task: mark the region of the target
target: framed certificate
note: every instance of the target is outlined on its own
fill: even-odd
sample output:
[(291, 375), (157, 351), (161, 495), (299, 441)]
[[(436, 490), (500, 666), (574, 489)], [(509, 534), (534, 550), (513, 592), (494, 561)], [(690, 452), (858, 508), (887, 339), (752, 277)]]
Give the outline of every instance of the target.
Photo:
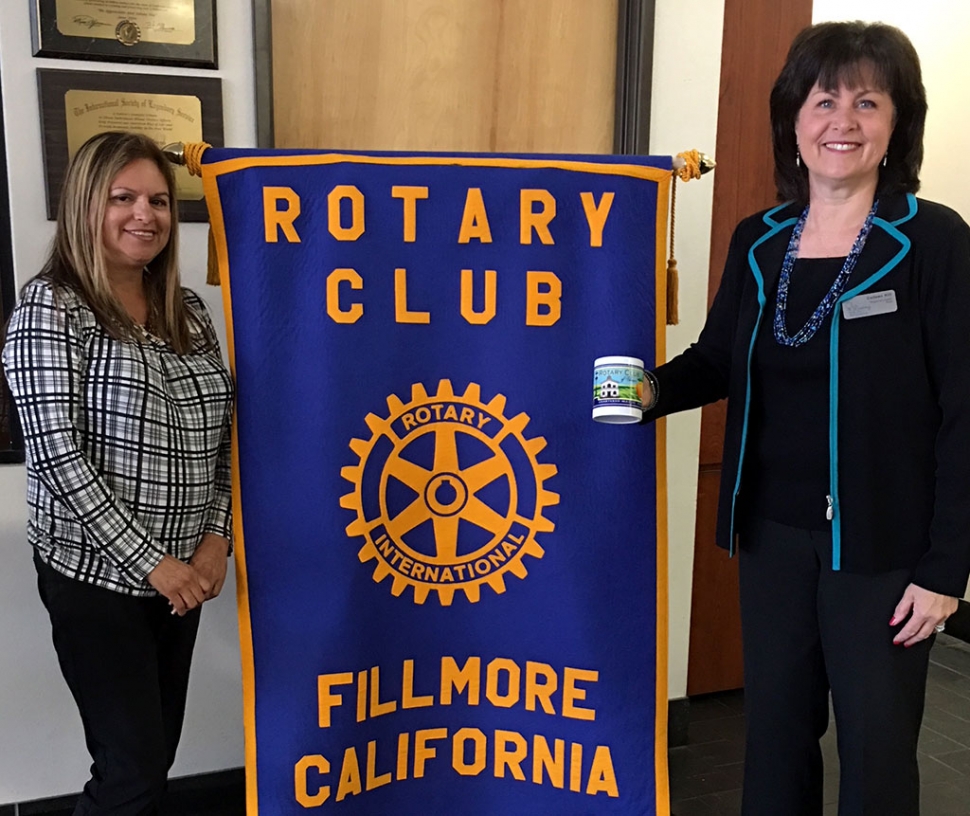
[(33, 54), (37, 56), (160, 64), (210, 68), (217, 67), (215, 0), (31, 0)]
[[(221, 80), (217, 78), (67, 71), (52, 69), (38, 69), (48, 219), (55, 220), (62, 182), (69, 160), (84, 141), (98, 133), (112, 130), (135, 131), (151, 136), (161, 146), (176, 142), (207, 142), (215, 146), (223, 146), (223, 128)], [(207, 221), (207, 214), (200, 177), (189, 176), (186, 167), (176, 167), (179, 218), (183, 221)]]

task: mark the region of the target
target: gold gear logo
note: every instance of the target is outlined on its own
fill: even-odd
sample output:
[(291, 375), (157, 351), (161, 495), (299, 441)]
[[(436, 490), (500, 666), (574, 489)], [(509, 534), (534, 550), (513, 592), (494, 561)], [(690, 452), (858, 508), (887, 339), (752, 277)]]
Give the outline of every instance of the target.
[(483, 404), (479, 385), (471, 382), (462, 395), (456, 395), (449, 380), (440, 380), (436, 394), (429, 395), (422, 384), (413, 384), (409, 403), (392, 394), (387, 399), (388, 417), (368, 414), (365, 421), (372, 434), (370, 440), (352, 439), (349, 447), (359, 458), (359, 464), (342, 468), (341, 476), (353, 485), (353, 491), (341, 497), (340, 506), (356, 512), (357, 518), (346, 527), (347, 534), (365, 539), (357, 555), (362, 563), (375, 561), (373, 580), (379, 583), (391, 575), (391, 594), (399, 596), (411, 585), (416, 603), (423, 604), (432, 590), (443, 606), (450, 606), (456, 591), (462, 591), (471, 603), (479, 602), (482, 583), (501, 595), (507, 572), (521, 579), (528, 574), (523, 557), (543, 558), (544, 552), (535, 535), (554, 531), (554, 524), (543, 516), (543, 509), (559, 503), (559, 494), (546, 490), (544, 484), (558, 472), (554, 464), (540, 464), (537, 457), (546, 446), (545, 438), (524, 436), (530, 417), (524, 413), (505, 418), (506, 398), (499, 393)]

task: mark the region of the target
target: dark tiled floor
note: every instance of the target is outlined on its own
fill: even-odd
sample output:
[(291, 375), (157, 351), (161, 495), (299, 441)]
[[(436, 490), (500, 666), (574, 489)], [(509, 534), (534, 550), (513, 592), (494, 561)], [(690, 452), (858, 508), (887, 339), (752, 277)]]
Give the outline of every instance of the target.
[[(245, 813), (244, 776), (242, 770), (238, 769), (197, 777), (185, 777), (171, 781), (164, 812), (167, 816), (240, 816)], [(10, 810), (9, 816), (72, 816), (77, 796), (69, 796), (54, 800), (48, 799), (41, 802), (19, 804), (19, 811)], [(0, 806), (0, 816), (8, 816), (4, 808)]]
[[(939, 637), (931, 655), (925, 717), (919, 747), (922, 788), (921, 803), (923, 816), (970, 816), (970, 645), (944, 635)], [(672, 816), (738, 816), (740, 810), (743, 754), (743, 697), (740, 691), (691, 699), (688, 745), (669, 751)], [(834, 727), (829, 729), (822, 742), (825, 765), (825, 816), (836, 816), (839, 776)]]

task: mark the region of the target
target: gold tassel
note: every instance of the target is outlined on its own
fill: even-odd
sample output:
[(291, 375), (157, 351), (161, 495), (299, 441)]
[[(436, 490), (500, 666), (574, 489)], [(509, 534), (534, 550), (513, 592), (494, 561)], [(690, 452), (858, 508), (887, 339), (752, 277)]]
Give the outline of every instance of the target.
[(219, 268), (218, 259), (214, 235), (210, 226), (208, 230), (207, 272), (206, 281), (207, 285), (219, 286), (221, 282)]
[(669, 256), (667, 265), (666, 284), (666, 325), (675, 325), (679, 324), (679, 310), (678, 301), (679, 279), (674, 249), (675, 239), (675, 219), (677, 176), (675, 173), (672, 181), (671, 192), (670, 227)]
[(679, 294), (679, 279), (676, 259), (672, 258), (668, 259), (666, 274), (666, 321), (667, 325), (677, 325), (679, 322), (679, 310), (678, 306)]
[(678, 177), (682, 182), (700, 178), (703, 173), (713, 168), (714, 161), (695, 150), (679, 153), (678, 157), (684, 160), (684, 166), (673, 172), (671, 188), (669, 256), (666, 273), (666, 325), (677, 325), (679, 321), (679, 275), (675, 253), (676, 194)]

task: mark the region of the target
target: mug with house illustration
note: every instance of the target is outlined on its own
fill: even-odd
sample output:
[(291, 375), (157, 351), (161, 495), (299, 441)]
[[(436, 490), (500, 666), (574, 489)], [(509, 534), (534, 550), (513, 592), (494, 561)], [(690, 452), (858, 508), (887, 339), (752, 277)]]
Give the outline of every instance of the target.
[(595, 421), (613, 424), (627, 424), (640, 422), (642, 418), (642, 400), (644, 385), (644, 364), (642, 359), (630, 356), (613, 355), (597, 358), (594, 362), (593, 391), (593, 405), (592, 416)]

